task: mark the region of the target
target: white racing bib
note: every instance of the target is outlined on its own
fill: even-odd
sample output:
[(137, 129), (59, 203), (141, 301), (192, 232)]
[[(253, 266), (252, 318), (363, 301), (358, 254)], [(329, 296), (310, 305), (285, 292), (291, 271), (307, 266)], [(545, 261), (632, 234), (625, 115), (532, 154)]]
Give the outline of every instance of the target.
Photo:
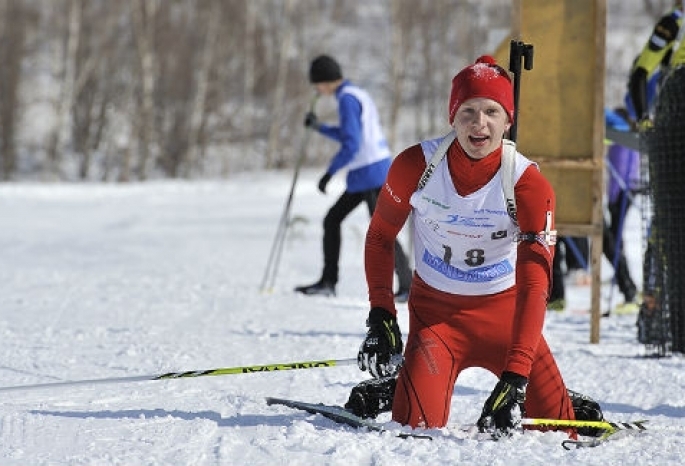
[[(426, 283), (442, 291), (455, 294), (470, 295), (494, 294), (515, 285), (516, 243), (518, 228), (507, 213), (507, 204), (502, 187), (502, 169), (484, 186), (468, 196), (460, 196), (456, 191), (446, 163), (439, 163), (423, 189), (415, 192), (409, 200), (414, 209), (413, 221), (414, 225), (415, 257), (416, 271)], [(528, 166), (533, 163), (517, 152), (513, 178), (515, 184)], [(440, 140), (423, 141), (422, 146), (427, 162), (432, 158)]]

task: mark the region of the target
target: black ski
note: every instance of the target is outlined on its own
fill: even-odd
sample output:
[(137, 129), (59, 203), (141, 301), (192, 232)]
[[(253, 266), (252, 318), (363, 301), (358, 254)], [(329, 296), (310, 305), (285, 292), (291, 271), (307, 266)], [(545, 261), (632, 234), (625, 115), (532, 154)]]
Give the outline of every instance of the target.
[[(364, 428), (370, 431), (379, 432), (386, 432), (400, 438), (412, 438), (434, 440), (431, 435), (395, 431), (387, 429), (384, 424), (357, 416), (344, 408), (340, 406), (317, 403), (311, 403), (295, 400), (267, 397), (266, 401), (268, 405), (281, 405), (313, 414), (317, 414), (332, 420), (337, 423), (360, 429)], [(641, 432), (647, 429), (644, 425), (647, 421), (621, 422), (595, 421), (570, 421), (550, 419), (522, 419), (522, 426), (550, 426), (595, 427), (604, 431), (599, 437), (582, 437), (576, 440), (569, 439), (562, 442), (562, 446), (567, 450), (574, 448), (583, 448), (599, 446), (610, 440), (616, 439), (628, 434)], [(473, 439), (482, 440), (499, 440), (489, 434), (474, 431), (475, 426), (471, 425), (452, 429)]]
[(381, 423), (359, 417), (340, 406), (317, 403), (310, 403), (295, 400), (267, 397), (266, 401), (268, 405), (281, 405), (313, 414), (319, 414), (338, 423), (350, 426), (356, 428), (365, 428), (371, 431), (380, 432), (388, 432), (400, 438), (412, 438), (432, 440), (431, 436), (423, 434), (417, 434), (411, 433), (390, 431)]

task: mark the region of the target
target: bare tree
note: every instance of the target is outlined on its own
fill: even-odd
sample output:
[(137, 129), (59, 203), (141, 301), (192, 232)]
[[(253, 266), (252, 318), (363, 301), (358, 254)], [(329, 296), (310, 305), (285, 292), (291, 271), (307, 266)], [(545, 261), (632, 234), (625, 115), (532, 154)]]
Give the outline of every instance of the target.
[(198, 163), (200, 148), (201, 133), (206, 114), (206, 102), (208, 91), (210, 75), (210, 70), (214, 60), (216, 43), (221, 19), (220, 10), (220, 4), (216, 2), (212, 2), (204, 16), (207, 27), (205, 38), (196, 79), (196, 89), (190, 113), (187, 160), (185, 160), (185, 175), (189, 177), (192, 167)]
[(391, 92), (390, 93), (390, 109), (388, 123), (388, 141), (391, 147), (395, 146), (397, 142), (398, 119), (403, 97), (404, 85), (405, 61), (407, 54), (408, 44), (413, 11), (411, 7), (405, 3), (401, 2), (391, 1), (391, 50), (390, 73), (389, 79)]
[(116, 43), (119, 39), (117, 24), (122, 17), (121, 2), (85, 2), (83, 6), (81, 36), (77, 52), (72, 115), (72, 143), (74, 154), (80, 156), (78, 163), (78, 176), (82, 179), (88, 179), (92, 165), (92, 153), (99, 149), (107, 130), (108, 108), (113, 105), (115, 79)]
[(244, 105), (243, 122), (243, 134), (247, 137), (251, 136), (254, 113), (254, 103), (255, 73), (257, 58), (255, 53), (257, 12), (257, 7), (254, 1), (245, 2), (244, 38), (243, 41), (244, 46), (243, 53), (243, 67), (244, 71), (243, 76), (243, 101)]
[(0, 69), (0, 176), (5, 180), (10, 180), (17, 167), (17, 159), (15, 133), (20, 109), (19, 102), (19, 87), (21, 79), (21, 67), (26, 51), (26, 31), (30, 8), (23, 6), (20, 0), (1, 0), (0, 5), (0, 60), (2, 64)]
[(450, 26), (454, 24), (454, 18), (459, 16), (459, 10), (460, 6), (451, 4), (450, 0), (422, 0), (420, 6), (420, 20), (414, 34), (414, 40), (421, 52), (422, 62), (418, 69), (417, 79), (423, 84), (417, 87), (418, 94), (416, 101), (412, 103), (416, 113), (415, 120), (415, 138), (420, 139), (436, 135), (444, 130), (447, 125), (447, 99), (451, 78), (461, 64), (455, 53), (459, 48), (453, 41), (450, 35)]
[(274, 88), (272, 104), (272, 116), (269, 131), (266, 158), (266, 164), (267, 168), (272, 168), (277, 165), (279, 165), (276, 161), (282, 127), (284, 123), (283, 112), (284, 103), (286, 92), (289, 52), (292, 42), (292, 29), (288, 25), (293, 9), (293, 0), (285, 0), (283, 6), (282, 17), (287, 20), (283, 21), (279, 29), (280, 41), (281, 46), (278, 52), (276, 76), (274, 82)]
[[(159, 0), (130, 0), (132, 17), (135, 31), (136, 47), (140, 66), (139, 71), (141, 79), (141, 95), (140, 110), (138, 114), (140, 129), (138, 141), (139, 158), (135, 172), (139, 179), (147, 179), (148, 163), (153, 146), (157, 142), (154, 121), (154, 100), (156, 69), (156, 60), (154, 48), (155, 21), (159, 4)], [(122, 173), (122, 180), (128, 179), (129, 173)]]
[(674, 3), (673, 0), (643, 0), (644, 5), (644, 9), (649, 16), (655, 21), (662, 16), (667, 12), (669, 8), (672, 8)]
[(65, 33), (66, 39), (64, 49), (55, 48), (54, 62), (58, 71), (60, 88), (59, 94), (55, 104), (56, 112), (55, 122), (49, 137), (47, 156), (48, 154), (49, 171), (52, 176), (59, 176), (60, 163), (64, 149), (70, 130), (71, 119), (70, 114), (72, 108), (75, 93), (76, 57), (81, 34), (82, 16), (83, 5), (82, 0), (68, 0), (66, 5), (68, 13)]

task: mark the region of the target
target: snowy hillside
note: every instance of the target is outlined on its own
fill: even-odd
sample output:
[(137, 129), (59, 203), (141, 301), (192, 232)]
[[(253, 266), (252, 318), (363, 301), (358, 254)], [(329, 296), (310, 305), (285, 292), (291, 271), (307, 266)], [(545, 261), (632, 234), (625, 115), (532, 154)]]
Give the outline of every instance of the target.
[[(222, 183), (152, 183), (118, 186), (93, 184), (71, 185), (3, 184), (0, 188), (0, 356), (0, 387), (53, 383), (59, 381), (124, 377), (267, 363), (354, 358), (365, 331), (364, 322), (368, 309), (360, 259), (367, 216), (362, 208), (344, 223), (342, 277), (337, 298), (309, 298), (292, 294), (292, 287), (316, 279), (320, 271), (321, 218), (341, 186), (335, 178), (324, 197), (315, 188), (318, 173), (304, 173), (297, 189), (293, 211), (297, 219), (286, 243), (276, 288), (270, 295), (258, 290), (290, 181), (291, 173), (246, 174)], [(343, 404), (351, 388), (366, 376), (354, 366), (278, 372), (0, 392), (0, 465), (275, 465), (499, 464), (503, 465), (596, 464), (681, 464), (685, 449), (685, 362), (681, 356), (659, 359), (643, 358), (644, 348), (635, 341), (635, 315), (615, 315), (602, 321), (600, 345), (589, 345), (589, 316), (581, 312), (589, 301), (589, 288), (570, 288), (569, 311), (549, 314), (545, 330), (569, 386), (599, 399), (609, 420), (649, 420), (650, 432), (620, 439), (598, 448), (568, 451), (560, 447), (561, 433), (530, 433), (499, 443), (469, 439), (455, 429), (431, 430), (435, 441), (407, 440), (341, 427), (324, 418), (264, 404), (267, 396)], [(464, 373), (455, 389), (450, 424), (459, 427), (474, 422), (496, 379), (488, 373), (472, 369)], [(402, 307), (399, 324), (406, 333), (407, 315)], [(385, 415), (379, 419), (392, 429), (400, 429)]]

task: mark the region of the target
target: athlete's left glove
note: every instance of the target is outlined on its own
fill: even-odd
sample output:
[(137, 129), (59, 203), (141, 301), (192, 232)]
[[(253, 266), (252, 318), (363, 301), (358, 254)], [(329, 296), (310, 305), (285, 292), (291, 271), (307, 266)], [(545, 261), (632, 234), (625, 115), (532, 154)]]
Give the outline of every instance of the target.
[(360, 347), (358, 355), (358, 366), (363, 371), (367, 369), (374, 378), (378, 378), (395, 375), (398, 371), (403, 361), (402, 353), (403, 349), (403, 343), (401, 333), (396, 318), (386, 310), (380, 307), (373, 307), (369, 313), (367, 321), (368, 330), (365, 339)]
[(524, 407), (527, 378), (512, 372), (504, 372), (484, 405), (481, 415), (477, 423), (478, 427), (481, 432), (489, 432), (495, 438), (499, 438), (510, 434), (512, 429), (516, 428), (525, 414)]

